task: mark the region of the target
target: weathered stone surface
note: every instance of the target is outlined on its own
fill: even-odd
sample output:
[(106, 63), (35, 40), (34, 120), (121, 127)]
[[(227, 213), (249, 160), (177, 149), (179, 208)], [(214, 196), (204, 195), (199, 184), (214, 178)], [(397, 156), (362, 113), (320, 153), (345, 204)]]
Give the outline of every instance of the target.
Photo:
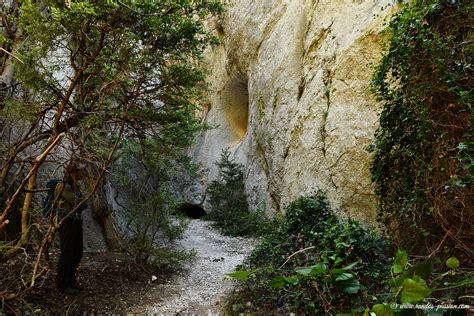
[(208, 54), (207, 66), (210, 71), (208, 105), (202, 117), (214, 128), (200, 135), (192, 156), (208, 170), (206, 181), (216, 178), (217, 170), (214, 164), (223, 148), (230, 148), (234, 158), (245, 166), (246, 188), (252, 207), (281, 212), (285, 204), (302, 195), (321, 189), (326, 191), (334, 208), (354, 217), (368, 221), (374, 221), (376, 202), (370, 178), (370, 156), (366, 149), (371, 142), (378, 122), (378, 105), (368, 91), (373, 63), (377, 62), (382, 45), (384, 19), (396, 9), (394, 1), (292, 0), (255, 1), (251, 0), (234, 0), (228, 2), (226, 15), (218, 28), (225, 44)]

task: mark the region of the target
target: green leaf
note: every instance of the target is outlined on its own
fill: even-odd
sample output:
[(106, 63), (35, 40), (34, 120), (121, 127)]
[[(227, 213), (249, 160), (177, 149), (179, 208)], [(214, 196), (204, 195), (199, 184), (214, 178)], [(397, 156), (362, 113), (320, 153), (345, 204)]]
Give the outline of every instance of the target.
[(295, 272), (303, 276), (316, 276), (322, 274), (324, 274), (327, 270), (327, 268), (325, 264), (321, 262), (315, 265), (305, 268), (295, 270)]
[(299, 278), (296, 276), (291, 276), (289, 277), (284, 277), (285, 282), (288, 284), (293, 285), (297, 285), (299, 282)]
[(415, 303), (427, 297), (431, 294), (432, 290), (429, 288), (424, 280), (418, 277), (414, 279), (407, 278), (403, 281), (403, 285), (400, 299), (403, 304)]
[(248, 271), (237, 271), (225, 274), (231, 278), (237, 279), (242, 281), (246, 281), (248, 279), (249, 273)]
[(360, 289), (360, 285), (359, 281), (354, 278), (351, 279), (343, 281), (341, 281), (335, 282), (338, 289), (347, 294), (353, 294), (357, 293)]
[(344, 273), (340, 275), (336, 278), (336, 281), (344, 281), (354, 279), (354, 276), (350, 273)]
[(372, 310), (378, 316), (390, 316), (394, 315), (394, 314), (389, 305), (390, 304), (383, 303), (385, 304), (377, 304), (373, 305)]
[(334, 263), (334, 266), (338, 265), (339, 263), (343, 261), (343, 259), (339, 257), (337, 257)]
[(451, 258), (447, 259), (446, 264), (449, 268), (453, 269), (453, 270), (458, 268), (460, 265), (459, 260), (455, 257), (449, 257)]
[(345, 293), (350, 294), (354, 294), (358, 292), (360, 288), (360, 284), (353, 274), (349, 273), (343, 273), (339, 275), (335, 278), (335, 283), (338, 289)]
[(327, 268), (325, 264), (321, 262), (313, 266), (310, 274), (311, 276), (315, 276), (320, 274), (324, 274), (327, 270)]
[(279, 288), (284, 287), (286, 283), (285, 281), (285, 277), (281, 276), (278, 276), (274, 278), (268, 283), (268, 286), (275, 288)]
[(415, 275), (420, 277), (423, 279), (427, 279), (430, 277), (433, 270), (433, 262), (430, 258), (428, 260), (418, 263), (414, 266), (408, 269), (404, 270), (402, 274), (396, 279), (390, 282), (391, 287), (398, 287), (402, 286), (403, 282), (406, 278), (413, 278)]
[(395, 258), (392, 267), (393, 272), (398, 274), (399, 273), (403, 272), (404, 269), (407, 263), (407, 255), (406, 251), (404, 251), (398, 250)]
[(295, 270), (296, 273), (303, 276), (310, 276), (312, 269), (312, 267), (308, 267), (308, 268), (299, 269)]
[(346, 271), (350, 270), (356, 266), (358, 262), (354, 262), (344, 267), (342, 267), (342, 270)]

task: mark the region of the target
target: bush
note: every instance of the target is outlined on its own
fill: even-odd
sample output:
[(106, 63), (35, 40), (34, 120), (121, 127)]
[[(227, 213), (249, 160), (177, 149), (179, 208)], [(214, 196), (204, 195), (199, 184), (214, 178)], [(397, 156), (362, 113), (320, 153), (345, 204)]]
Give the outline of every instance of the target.
[(188, 220), (183, 217), (179, 217), (171, 216), (170, 210), (175, 203), (170, 192), (163, 191), (147, 192), (151, 194), (146, 197), (140, 197), (141, 200), (137, 203), (136, 207), (124, 210), (124, 214), (127, 220), (127, 225), (128, 233), (123, 238), (123, 245), (127, 253), (134, 257), (135, 263), (152, 265), (166, 271), (179, 269), (183, 267), (185, 263), (194, 257), (194, 252), (190, 251), (173, 249), (173, 241), (181, 239), (188, 225)]
[(221, 154), (221, 161), (216, 163), (219, 168), (219, 179), (212, 182), (207, 189), (207, 193), (210, 198), (211, 211), (207, 217), (207, 219), (215, 221), (214, 225), (225, 234), (230, 236), (261, 235), (266, 228), (268, 223), (262, 211), (250, 212), (244, 186), (242, 166), (229, 158), (230, 154), (226, 148)]
[(189, 222), (188, 218), (172, 216), (172, 213), (180, 202), (176, 197), (176, 190), (172, 183), (176, 177), (186, 175), (192, 166), (188, 166), (188, 158), (179, 151), (169, 152), (165, 155), (158, 154), (155, 145), (159, 148), (156, 142), (151, 140), (140, 144), (129, 141), (120, 152), (124, 161), (116, 166), (114, 182), (117, 182), (120, 199), (115, 201), (123, 203), (120, 216), (124, 220), (122, 242), (123, 250), (133, 257), (136, 263), (151, 265), (167, 271), (179, 269), (194, 256), (193, 251), (177, 250), (173, 242), (182, 238)]
[[(467, 315), (472, 298), (470, 294), (474, 283), (474, 274), (473, 269), (462, 267), (459, 260), (455, 257), (451, 257), (444, 262), (435, 257), (409, 259), (407, 252), (399, 249), (394, 258), (390, 276), (386, 283), (392, 288), (385, 297), (385, 301), (379, 301), (370, 308), (366, 307), (365, 315), (371, 311), (379, 315)], [(409, 311), (405, 310), (409, 303), (413, 308)], [(438, 302), (434, 306), (432, 302)], [(441, 271), (435, 268), (440, 267)]]
[(278, 312), (319, 313), (330, 313), (350, 310), (350, 306), (364, 306), (370, 298), (366, 294), (383, 292), (385, 285), (381, 282), (390, 270), (390, 260), (386, 253), (389, 244), (375, 231), (354, 220), (343, 221), (337, 218), (331, 209), (324, 193), (319, 192), (312, 196), (299, 198), (286, 208), (286, 216), (282, 219), (274, 222), (272, 230), (268, 232), (261, 243), (239, 269), (245, 270), (236, 276), (242, 280), (239, 287), (229, 298), (227, 305), (235, 311), (242, 312), (247, 301), (265, 310), (277, 308)]

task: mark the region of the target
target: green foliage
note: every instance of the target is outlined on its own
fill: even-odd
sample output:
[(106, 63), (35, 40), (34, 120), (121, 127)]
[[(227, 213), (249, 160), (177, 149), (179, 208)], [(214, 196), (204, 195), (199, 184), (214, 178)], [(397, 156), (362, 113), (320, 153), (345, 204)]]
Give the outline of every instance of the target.
[(414, 279), (407, 278), (403, 281), (401, 293), (400, 298), (401, 303), (404, 304), (411, 303), (415, 303), (427, 297), (431, 294), (431, 291), (424, 280), (417, 276), (415, 276)]
[(301, 288), (292, 289), (293, 286), (297, 286), (301, 284), (316, 283), (325, 284), (329, 287), (334, 285), (337, 290), (347, 294), (356, 294), (360, 289), (360, 284), (353, 273), (350, 272), (353, 267), (358, 263), (356, 262), (347, 266), (339, 267), (337, 263), (334, 263), (333, 267), (328, 270), (326, 265), (323, 261), (317, 264), (306, 268), (294, 269), (295, 274), (288, 276), (278, 276), (272, 279), (268, 284), (270, 287), (279, 288), (284, 287), (286, 284), (292, 290), (301, 291)]
[[(193, 257), (192, 252), (172, 250), (172, 242), (182, 237), (189, 221), (183, 217), (170, 216), (180, 202), (175, 196), (174, 179), (179, 175), (183, 176), (192, 171), (192, 167), (189, 163), (189, 159), (181, 153), (179, 148), (173, 149), (164, 147), (162, 142), (154, 141), (150, 139), (140, 144), (133, 142), (126, 142), (120, 152), (121, 162), (119, 170), (115, 170), (116, 179), (120, 184), (122, 193), (132, 198), (127, 199), (123, 214), (126, 218), (126, 230), (124, 234), (124, 242), (126, 251), (134, 257), (137, 262), (153, 264), (174, 269), (181, 267), (185, 262)], [(163, 149), (168, 149), (166, 155), (161, 154)]]
[(358, 295), (362, 292), (377, 293), (386, 287), (381, 281), (389, 274), (390, 260), (385, 254), (388, 244), (379, 234), (367, 227), (353, 220), (343, 221), (337, 218), (331, 209), (324, 193), (319, 192), (312, 196), (299, 198), (286, 207), (285, 217), (275, 222), (262, 241), (239, 270), (248, 272), (247, 278), (229, 298), (228, 306), (237, 306), (238, 311), (242, 311), (246, 302), (251, 301), (256, 306), (282, 312), (294, 312), (312, 314), (350, 311), (351, 307), (365, 304), (370, 299), (365, 295)]
[[(407, 252), (398, 250), (392, 268), (393, 273), (387, 282), (391, 287), (390, 295), (385, 298), (386, 302), (373, 305), (371, 310), (378, 315), (394, 315), (404, 311), (400, 308), (400, 304), (414, 304), (419, 303), (428, 298), (437, 302), (456, 301), (459, 306), (462, 302), (467, 306), (470, 302), (465, 300), (469, 292), (470, 288), (474, 283), (474, 273), (472, 269), (453, 270), (459, 267), (459, 262), (457, 258), (451, 257), (446, 263), (452, 270), (445, 272), (434, 270), (435, 262), (440, 259), (430, 258), (416, 262), (408, 262)], [(417, 310), (417, 314), (423, 315), (426, 313), (438, 312), (438, 308), (435, 306), (430, 310), (422, 310), (415, 305), (411, 305)], [(445, 312), (442, 308), (440, 311)]]
[[(14, 137), (9, 138), (10, 143), (1, 146), (0, 173), (0, 204), (10, 200), (12, 205), (22, 205), (20, 200), (24, 195), (14, 195), (17, 183), (19, 192), (28, 178), (24, 177), (32, 167), (38, 167), (36, 157), (60, 135), (65, 134), (63, 143), (51, 151), (47, 161), (54, 157), (66, 158), (65, 153), (83, 158), (101, 171), (109, 168), (118, 143), (123, 154), (129, 144), (134, 150), (128, 157), (142, 168), (143, 174), (135, 175), (128, 173), (113, 175), (122, 179), (136, 195), (129, 196), (126, 204), (128, 233), (124, 246), (140, 263), (148, 263), (176, 268), (193, 254), (172, 250), (171, 241), (181, 236), (185, 226), (185, 220), (170, 220), (169, 211), (176, 203), (170, 179), (182, 148), (190, 144), (193, 134), (203, 128), (194, 114), (199, 104), (204, 85), (204, 71), (198, 67), (204, 50), (219, 42), (204, 26), (204, 17), (221, 13), (220, 1), (169, 0), (161, 1), (109, 0), (105, 1), (17, 0), (2, 2), (2, 25), (0, 39), (3, 48), (13, 53), (14, 58), (0, 52), (0, 68), (13, 62), (14, 66), (14, 81), (6, 83), (13, 88), (5, 107), (0, 105), (0, 118), (20, 121)], [(20, 241), (17, 250), (25, 249), (30, 240), (17, 232), (8, 237)], [(10, 210), (7, 217), (10, 228), (21, 219), (21, 212)], [(45, 261), (39, 258), (49, 252), (38, 248), (27, 254), (43, 265)], [(32, 235), (38, 225), (32, 216), (25, 234)], [(30, 271), (26, 265), (24, 275), (45, 270), (37, 265)], [(0, 291), (7, 298), (11, 294), (2, 287)], [(43, 240), (43, 245), (49, 245), (50, 235)], [(5, 248), (0, 248), (0, 257), (4, 258)], [(44, 169), (39, 167), (38, 179)], [(23, 282), (23, 286), (29, 288), (29, 282)], [(61, 153), (54, 156), (60, 146)], [(90, 184), (89, 189), (98, 187)]]
[[(31, 139), (42, 141), (53, 133), (67, 132), (76, 143), (92, 146), (90, 136), (77, 139), (81, 135), (107, 130), (103, 137), (119, 130), (122, 122), (127, 139), (140, 141), (153, 136), (178, 146), (190, 143), (190, 136), (201, 127), (194, 114), (202, 92), (204, 72), (196, 65), (206, 47), (218, 44), (218, 40), (205, 30), (202, 18), (211, 14), (220, 14), (222, 9), (218, 1), (72, 1), (69, 6), (67, 1), (46, 0), (36, 1), (19, 1), (19, 17), (11, 17), (24, 35), (24, 40), (15, 52), (15, 79), (21, 92), (6, 110), (12, 115), (19, 113), (27, 114), (32, 124), (51, 120), (55, 115), (60, 121), (57, 126), (46, 124), (41, 128), (36, 128), (40, 137), (31, 134)], [(27, 148), (32, 140), (26, 139)], [(110, 143), (104, 146), (110, 150)]]
[[(204, 17), (222, 13), (220, 2), (212, 0), (196, 1), (189, 0), (177, 1), (82, 1), (27, 0), (23, 1), (7, 1), (6, 5), (17, 8), (15, 15), (7, 10), (2, 11), (2, 19), (9, 22), (11, 31), (19, 36), (11, 46), (14, 57), (9, 59), (14, 65), (14, 81), (12, 85), (16, 92), (5, 108), (0, 108), (0, 115), (16, 119), (21, 115), (23, 129), (2, 152), (0, 182), (2, 200), (10, 200), (4, 189), (14, 175), (13, 170), (30, 169), (34, 160), (30, 153), (51, 144), (57, 135), (64, 133), (76, 155), (86, 156), (85, 160), (95, 163), (99, 169), (108, 168), (111, 160), (106, 158), (115, 151), (114, 141), (118, 138), (139, 143), (151, 141), (156, 142), (160, 156), (167, 156), (174, 147), (181, 148), (191, 143), (192, 135), (202, 127), (194, 114), (199, 104), (204, 84), (204, 72), (198, 65), (204, 50), (219, 43), (217, 39), (204, 28)], [(19, 216), (10, 212), (9, 217)], [(20, 196), (14, 196), (14, 203)]]
[(398, 250), (392, 266), (392, 269), (394, 273), (399, 273), (403, 271), (407, 263), (407, 253), (404, 251)]
[(216, 163), (219, 168), (219, 179), (212, 182), (208, 187), (207, 192), (212, 211), (207, 217), (207, 219), (215, 221), (215, 226), (221, 230), (224, 234), (232, 236), (257, 235), (261, 235), (268, 225), (268, 222), (261, 211), (250, 212), (245, 191), (243, 177), (242, 165), (230, 159), (230, 152), (226, 149), (221, 154), (221, 160)]
[[(393, 314), (392, 310), (389, 304), (376, 304), (372, 307), (372, 311), (378, 316), (392, 316)], [(365, 313), (364, 315), (366, 315)]]
[[(427, 1), (414, 1), (392, 17), (388, 27), (391, 36), (387, 47), (373, 75), (372, 91), (383, 105), (380, 122), (371, 150), (375, 154), (372, 175), (380, 200), (379, 219), (387, 227), (387, 233), (399, 242), (402, 247), (419, 254), (432, 252), (431, 246), (440, 243), (445, 231), (448, 238), (444, 243), (445, 257), (452, 251), (464, 250), (465, 254), (459, 259), (470, 260), (472, 253), (468, 246), (474, 241), (474, 237), (469, 227), (474, 220), (472, 209), (473, 158), (472, 121), (473, 101), (472, 97), (474, 54), (472, 42), (474, 37), (472, 12), (474, 8), (472, 1), (431, 0)], [(456, 231), (456, 236), (451, 239), (450, 230)]]
[(460, 264), (459, 261), (456, 257), (449, 257), (451, 258), (447, 259), (446, 264), (449, 268), (454, 269), (460, 268), (459, 267)]
[(231, 278), (237, 279), (242, 281), (246, 281), (248, 279), (249, 273), (246, 271), (233, 271), (235, 272), (227, 273), (226, 275)]

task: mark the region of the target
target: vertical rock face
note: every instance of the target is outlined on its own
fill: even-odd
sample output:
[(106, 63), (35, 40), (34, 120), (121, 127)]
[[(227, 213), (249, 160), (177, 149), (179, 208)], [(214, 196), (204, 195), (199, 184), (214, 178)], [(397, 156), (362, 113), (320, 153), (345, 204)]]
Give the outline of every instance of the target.
[(371, 142), (378, 123), (378, 105), (368, 91), (373, 65), (378, 61), (382, 45), (384, 19), (396, 9), (393, 1), (345, 0), (261, 0), (234, 0), (228, 2), (226, 15), (216, 27), (224, 44), (209, 54), (207, 66), (210, 72), (208, 103), (203, 119), (214, 128), (200, 136), (193, 153), (194, 159), (209, 170), (207, 181), (213, 180), (218, 173), (214, 164), (223, 148), (230, 148), (234, 158), (245, 166), (246, 188), (252, 207), (280, 213), (287, 203), (298, 197), (321, 189), (327, 192), (332, 206), (348, 215), (372, 222), (375, 217), (376, 199), (373, 192), (369, 170), (371, 162), (367, 147)]

